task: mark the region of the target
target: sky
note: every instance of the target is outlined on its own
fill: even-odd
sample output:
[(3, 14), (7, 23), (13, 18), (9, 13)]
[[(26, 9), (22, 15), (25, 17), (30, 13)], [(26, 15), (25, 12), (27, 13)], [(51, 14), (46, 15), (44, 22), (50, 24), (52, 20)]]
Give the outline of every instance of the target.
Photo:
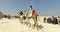
[(4, 14), (17, 15), (18, 11), (21, 10), (27, 10), (29, 7), (29, 5), (32, 5), (33, 9), (35, 9), (39, 16), (40, 15), (48, 15), (55, 16), (59, 16), (60, 14), (60, 0), (0, 0), (0, 12), (1, 10)]

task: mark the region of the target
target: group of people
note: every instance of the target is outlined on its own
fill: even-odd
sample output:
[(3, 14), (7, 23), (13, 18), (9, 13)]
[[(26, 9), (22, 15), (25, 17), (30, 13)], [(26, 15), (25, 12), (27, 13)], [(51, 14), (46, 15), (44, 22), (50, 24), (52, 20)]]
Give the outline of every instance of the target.
[(9, 15), (2, 15), (1, 17), (0, 15), (0, 19), (5, 18), (11, 19), (11, 16)]
[[(46, 18), (43, 19), (48, 21), (47, 22), (47, 23), (58, 24), (58, 19), (56, 17), (52, 16), (52, 17), (46, 19)], [(45, 22), (46, 21), (44, 21), (44, 22)]]
[(38, 26), (37, 18), (37, 14), (35, 10), (31, 8), (33, 7), (30, 5), (30, 9), (22, 11), (19, 12), (19, 15), (20, 23), (23, 24), (23, 20), (26, 20), (27, 18), (27, 23), (29, 24), (26, 24), (30, 26), (29, 27), (31, 26), (31, 22), (30, 24), (29, 19), (31, 19), (32, 18), (34, 22), (33, 27), (33, 28)]

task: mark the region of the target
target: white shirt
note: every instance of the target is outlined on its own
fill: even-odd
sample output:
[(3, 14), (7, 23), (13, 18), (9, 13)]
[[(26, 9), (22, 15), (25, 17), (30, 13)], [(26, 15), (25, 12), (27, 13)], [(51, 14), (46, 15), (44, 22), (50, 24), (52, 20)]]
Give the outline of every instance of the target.
[(28, 15), (28, 17), (31, 17), (32, 15), (32, 10), (33, 9), (29, 8)]

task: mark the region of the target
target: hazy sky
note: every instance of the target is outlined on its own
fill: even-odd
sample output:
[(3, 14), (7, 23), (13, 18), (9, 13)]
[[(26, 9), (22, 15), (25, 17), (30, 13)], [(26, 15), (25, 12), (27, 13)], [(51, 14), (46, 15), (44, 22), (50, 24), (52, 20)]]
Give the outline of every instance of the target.
[(33, 6), (33, 10), (34, 8), (39, 15), (45, 14), (48, 15), (60, 15), (60, 0), (0, 0), (0, 11), (1, 11), (6, 14), (17, 15), (17, 11), (22, 10), (28, 9), (30, 4)]

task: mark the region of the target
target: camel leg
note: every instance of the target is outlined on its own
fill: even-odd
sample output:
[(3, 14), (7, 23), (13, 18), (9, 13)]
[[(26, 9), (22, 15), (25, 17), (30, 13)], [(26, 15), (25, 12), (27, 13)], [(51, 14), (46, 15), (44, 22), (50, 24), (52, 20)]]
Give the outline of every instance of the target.
[(20, 23), (23, 24), (23, 17), (20, 17)]
[(29, 20), (31, 17), (28, 17), (27, 24), (28, 22), (27, 26), (28, 25), (30, 29), (31, 25), (31, 24)]
[(29, 19), (27, 17), (27, 27), (29, 23)]
[(31, 26), (31, 24), (29, 20), (31, 17), (28, 18), (29, 29)]

